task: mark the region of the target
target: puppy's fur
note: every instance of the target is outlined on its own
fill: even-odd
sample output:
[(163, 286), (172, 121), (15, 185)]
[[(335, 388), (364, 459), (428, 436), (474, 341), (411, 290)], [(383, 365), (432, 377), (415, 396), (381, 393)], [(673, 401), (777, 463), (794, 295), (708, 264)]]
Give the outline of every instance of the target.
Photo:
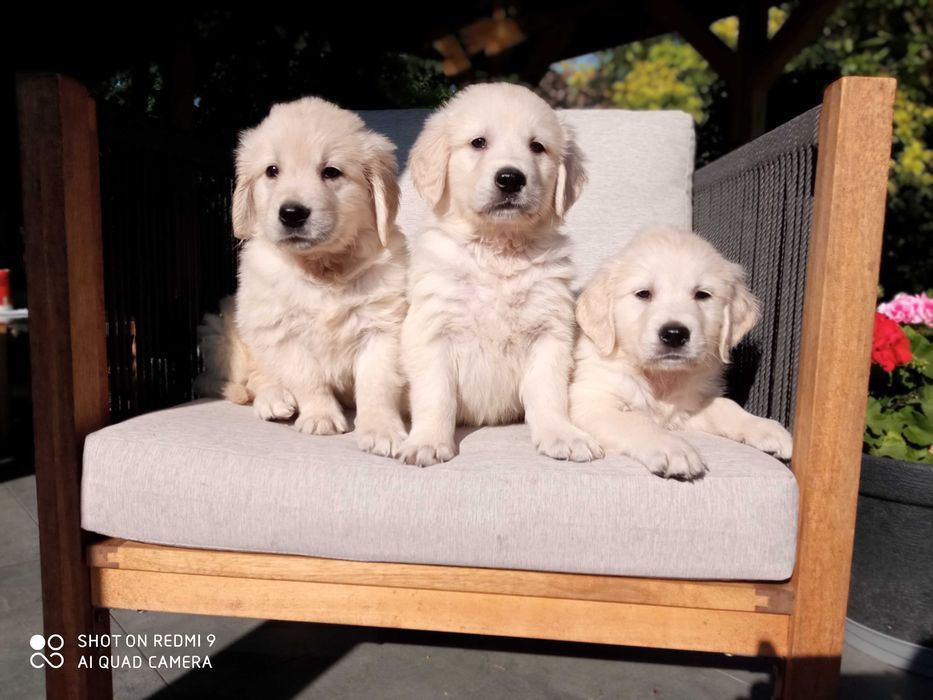
[(571, 415), (576, 425), (590, 432), (607, 452), (625, 454), (641, 462), (658, 475), (688, 480), (702, 475), (707, 468), (695, 450), (672, 430), (687, 429), (703, 431), (745, 443), (785, 459), (791, 456), (791, 436), (778, 422), (750, 415), (734, 402), (723, 397), (723, 365), (729, 361), (730, 351), (758, 321), (758, 303), (745, 285), (743, 268), (724, 259), (709, 243), (697, 235), (665, 227), (652, 227), (639, 233), (596, 274), (579, 298), (575, 315), (583, 332), (576, 345), (576, 366), (570, 391)]
[(228, 319), (222, 328), (216, 319), (205, 324), (209, 343), (225, 370), (212, 370), (201, 384), (241, 403), (252, 399), (256, 414), (265, 420), (288, 419), (297, 413), (294, 427), (303, 432), (324, 435), (341, 433), (349, 429), (341, 405), (357, 406), (355, 433), (361, 449), (394, 457), (405, 435), (400, 413), (402, 381), (398, 355), (400, 330), (407, 306), (405, 301), (407, 254), (404, 239), (395, 224), (399, 193), (395, 172), (394, 146), (384, 137), (367, 130), (358, 116), (317, 98), (276, 105), (260, 126), (242, 133), (236, 159), (237, 182), (233, 200), (234, 236), (245, 241), (240, 252), (239, 285), (233, 312), (230, 308), (224, 318), (235, 317), (235, 336)]
[(402, 331), (402, 358), (411, 389), (412, 431), (401, 452), (403, 461), (424, 466), (450, 459), (455, 453), (454, 430), (457, 423), (476, 425), (506, 423), (526, 417), (537, 450), (559, 459), (588, 460), (600, 455), (597, 443), (569, 422), (567, 391), (572, 362), (573, 301), (569, 286), (573, 274), (569, 241), (557, 230), (562, 218), (578, 196), (586, 180), (580, 156), (570, 134), (546, 103), (524, 87), (499, 83), (475, 85), (463, 91), (428, 119), (411, 153), (410, 168), (415, 185), (435, 215), (413, 244), (410, 274), (410, 309)]

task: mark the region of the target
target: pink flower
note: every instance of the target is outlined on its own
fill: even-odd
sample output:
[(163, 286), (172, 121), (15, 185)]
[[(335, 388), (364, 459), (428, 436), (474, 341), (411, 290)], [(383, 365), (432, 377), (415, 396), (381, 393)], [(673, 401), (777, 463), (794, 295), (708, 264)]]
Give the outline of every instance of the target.
[(913, 295), (909, 295), (905, 293), (899, 293), (891, 301), (879, 305), (877, 311), (886, 317), (899, 323), (908, 324), (924, 324), (933, 328), (933, 300), (924, 293)]

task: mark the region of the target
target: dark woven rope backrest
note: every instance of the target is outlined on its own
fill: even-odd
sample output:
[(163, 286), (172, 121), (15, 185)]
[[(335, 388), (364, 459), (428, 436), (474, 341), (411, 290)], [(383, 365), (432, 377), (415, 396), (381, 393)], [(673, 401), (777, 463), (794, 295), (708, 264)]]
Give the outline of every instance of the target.
[(236, 254), (230, 224), (230, 202), (233, 184), (232, 157), (229, 149), (213, 149), (189, 136), (165, 128), (154, 122), (133, 121), (102, 108), (99, 115), (100, 166), (111, 419), (115, 421), (182, 402), (192, 398), (192, 381), (200, 369), (195, 328), (204, 312), (216, 310), (219, 299), (235, 290)]
[(733, 354), (728, 374), (729, 394), (751, 412), (777, 420), (790, 427), (793, 416), (800, 348), (804, 288), (813, 202), (819, 106), (696, 172), (694, 177), (693, 208), (694, 227), (728, 258), (745, 266), (751, 288), (761, 301), (762, 320)]

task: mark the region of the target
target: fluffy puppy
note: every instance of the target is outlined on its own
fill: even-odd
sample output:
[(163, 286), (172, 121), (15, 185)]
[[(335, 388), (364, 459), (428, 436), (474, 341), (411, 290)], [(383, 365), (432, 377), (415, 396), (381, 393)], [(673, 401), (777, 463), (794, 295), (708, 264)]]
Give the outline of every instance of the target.
[(236, 184), (232, 207), (234, 235), (243, 241), (234, 314), (236, 338), (215, 342), (216, 355), (229, 357), (221, 391), (230, 398), (251, 399), (258, 417), (268, 420), (295, 418), (295, 427), (302, 432), (325, 435), (345, 432), (349, 428), (341, 406), (356, 406), (356, 440), (363, 450), (394, 457), (405, 435), (400, 413), (402, 380), (398, 357), (400, 328), (405, 315), (407, 249), (395, 222), (399, 193), (395, 171), (394, 145), (382, 136), (367, 130), (359, 117), (318, 98), (306, 98), (274, 107), (260, 126), (242, 133), (236, 157)]
[(722, 257), (711, 244), (695, 234), (658, 226), (641, 231), (595, 275), (578, 300), (575, 314), (582, 332), (575, 351), (576, 366), (570, 391), (571, 415), (576, 425), (590, 432), (607, 452), (625, 454), (645, 464), (652, 472), (665, 477), (693, 480), (707, 470), (699, 454), (672, 430), (691, 429), (719, 435), (789, 459), (792, 447), (791, 435), (778, 422), (751, 415), (730, 399), (723, 398), (723, 365), (729, 361), (731, 350), (758, 321), (758, 302), (745, 286), (743, 269)]
[(221, 299), (219, 314), (208, 313), (204, 316), (202, 324), (197, 327), (200, 353), (205, 370), (195, 379), (194, 390), (196, 395), (202, 397), (221, 397), (238, 404), (248, 404), (253, 400), (254, 394), (251, 379), (256, 373), (248, 350), (237, 332), (235, 321), (235, 297), (229, 296)]
[(571, 248), (557, 228), (586, 182), (580, 156), (568, 130), (545, 102), (525, 87), (499, 83), (468, 87), (428, 119), (410, 154), (410, 170), (415, 186), (434, 213), (432, 219), (413, 243), (409, 293), (410, 308), (402, 330), (402, 357), (410, 388), (412, 429), (400, 453), (404, 462), (425, 466), (451, 459), (455, 452), (455, 424), (482, 425), (506, 423), (526, 418), (537, 450), (556, 459), (590, 460), (601, 454), (595, 441), (569, 422), (567, 394), (574, 337)]

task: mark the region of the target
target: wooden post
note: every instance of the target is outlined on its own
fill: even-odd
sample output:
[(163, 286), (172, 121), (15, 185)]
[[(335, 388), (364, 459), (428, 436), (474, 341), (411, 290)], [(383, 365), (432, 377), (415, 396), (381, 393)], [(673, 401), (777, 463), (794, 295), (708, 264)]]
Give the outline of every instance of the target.
[(763, 82), (757, 69), (768, 47), (768, 2), (764, 0), (752, 0), (742, 4), (739, 19), (737, 68), (729, 85), (730, 112), (729, 129), (729, 138), (732, 146), (739, 146), (765, 133), (766, 127), (767, 97), (769, 85)]
[(50, 699), (86, 700), (112, 697), (110, 670), (78, 668), (78, 635), (109, 633), (108, 611), (91, 605), (90, 578), (85, 556), (85, 537), (80, 526), (80, 493), (81, 459), (85, 435), (109, 422), (105, 339), (98, 142), (95, 104), (82, 85), (56, 75), (18, 76), (17, 92), (30, 327), (35, 438), (35, 454), (45, 637), (56, 634), (63, 637), (64, 664), (57, 670), (46, 664), (46, 693)]
[(772, 40), (768, 40), (769, 0), (750, 0), (740, 5), (738, 47), (733, 51), (696, 17), (682, 0), (657, 0), (650, 5), (655, 17), (673, 24), (679, 34), (693, 46), (727, 84), (729, 93), (728, 139), (731, 147), (737, 147), (763, 134), (766, 130), (767, 96), (769, 89), (789, 61), (815, 38), (840, 0), (812, 0), (795, 9)]
[(796, 595), (791, 624), (784, 698), (816, 700), (836, 697), (850, 575), (877, 280), (879, 272), (896, 80), (850, 77), (834, 82), (825, 93), (820, 123), (814, 211), (806, 283), (797, 406), (794, 423), (794, 468), (801, 490), (797, 567), (792, 580)]

